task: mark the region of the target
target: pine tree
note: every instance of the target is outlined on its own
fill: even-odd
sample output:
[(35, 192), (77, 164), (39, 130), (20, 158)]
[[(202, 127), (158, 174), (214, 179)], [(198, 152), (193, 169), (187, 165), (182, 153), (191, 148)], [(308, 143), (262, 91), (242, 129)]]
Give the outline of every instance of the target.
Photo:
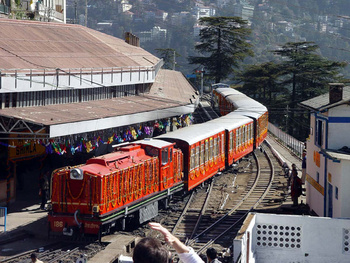
[(253, 56), (252, 47), (246, 40), (252, 30), (246, 27), (247, 22), (238, 17), (204, 17), (199, 20), (200, 25), (204, 26), (200, 31), (200, 43), (195, 46), (195, 48), (202, 56), (190, 56), (189, 58), (190, 64), (196, 64), (204, 66), (206, 75), (214, 79), (217, 84), (234, 72), (235, 69), (239, 68), (241, 62), (248, 56)]

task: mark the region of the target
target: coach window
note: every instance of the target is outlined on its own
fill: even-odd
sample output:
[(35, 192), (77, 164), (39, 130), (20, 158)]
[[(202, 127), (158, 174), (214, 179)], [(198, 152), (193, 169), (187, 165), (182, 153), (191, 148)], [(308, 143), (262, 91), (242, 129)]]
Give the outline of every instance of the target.
[(209, 155), (209, 159), (211, 160), (213, 157), (213, 139), (212, 137), (209, 141), (209, 148), (210, 146)]
[(239, 145), (237, 146), (241, 146), (242, 140), (242, 127), (240, 127), (239, 130), (239, 141), (238, 139)]
[(164, 148), (163, 150), (162, 148), (162, 165), (164, 165), (168, 163), (168, 148)]
[(173, 154), (173, 148), (170, 148), (170, 162), (172, 162)]
[(200, 164), (203, 165), (204, 163), (204, 144), (202, 141), (200, 148), (201, 146), (200, 159)]
[(237, 145), (236, 144), (237, 148), (240, 146), (240, 128), (238, 128), (237, 131), (237, 141), (236, 139)]
[(252, 138), (252, 124), (249, 124), (249, 140), (253, 139)]
[(221, 140), (219, 135), (218, 140), (218, 155), (220, 155), (222, 150), (221, 147)]
[(196, 146), (196, 156), (195, 163), (195, 167), (198, 167), (199, 165), (199, 157), (200, 159), (199, 154), (200, 156), (199, 146)]
[(214, 151), (213, 155), (215, 158), (218, 154), (217, 153), (217, 147), (218, 149), (217, 144), (217, 137), (215, 137), (214, 140)]
[(230, 152), (233, 148), (234, 134), (232, 130), (229, 134), (229, 150)]
[(209, 158), (208, 160), (209, 145), (208, 140), (206, 140), (205, 143), (205, 162), (208, 162)]
[(191, 151), (191, 156), (190, 165), (190, 169), (191, 171), (194, 167), (195, 161), (195, 148), (192, 148)]
[(243, 144), (247, 143), (246, 142), (246, 141), (247, 135), (246, 137), (247, 133), (247, 129), (246, 128), (248, 127), (244, 126), (243, 129)]

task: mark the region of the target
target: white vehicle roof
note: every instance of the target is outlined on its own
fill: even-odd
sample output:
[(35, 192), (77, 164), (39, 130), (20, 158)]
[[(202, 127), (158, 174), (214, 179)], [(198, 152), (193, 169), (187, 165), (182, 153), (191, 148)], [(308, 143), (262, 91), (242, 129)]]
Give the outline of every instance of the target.
[(230, 88), (219, 88), (215, 90), (219, 93), (237, 109), (234, 111), (258, 112), (261, 114), (267, 111), (267, 108), (259, 102), (234, 89)]
[(204, 123), (198, 124), (193, 125), (183, 128), (177, 130), (169, 133), (160, 135), (154, 138), (161, 139), (172, 139), (184, 141), (191, 145), (195, 143), (205, 139), (212, 136), (225, 130), (225, 127), (220, 124), (213, 122), (208, 122)]
[(208, 122), (215, 123), (216, 123), (221, 126), (228, 130), (232, 130), (241, 126), (248, 123), (252, 122), (253, 120), (250, 118), (241, 114), (234, 112), (232, 112), (228, 114), (219, 118), (210, 121)]

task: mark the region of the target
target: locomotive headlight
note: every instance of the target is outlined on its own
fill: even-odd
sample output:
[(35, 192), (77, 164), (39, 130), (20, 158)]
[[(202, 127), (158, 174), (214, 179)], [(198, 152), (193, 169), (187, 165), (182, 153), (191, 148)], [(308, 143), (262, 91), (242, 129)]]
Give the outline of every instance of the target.
[(93, 213), (98, 213), (99, 211), (99, 207), (100, 206), (96, 205), (95, 206), (94, 205), (92, 209)]
[(73, 169), (71, 169), (70, 172), (70, 179), (77, 180), (82, 180), (83, 178), (83, 171), (81, 169), (75, 168)]

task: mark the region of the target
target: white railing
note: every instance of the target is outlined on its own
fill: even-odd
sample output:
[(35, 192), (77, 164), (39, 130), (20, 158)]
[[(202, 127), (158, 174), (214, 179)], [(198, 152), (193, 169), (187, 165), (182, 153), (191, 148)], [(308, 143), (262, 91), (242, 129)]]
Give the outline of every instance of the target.
[(281, 143), (288, 148), (301, 159), (303, 151), (305, 148), (305, 144), (302, 142), (296, 139), (290, 135), (280, 129), (276, 126), (270, 123), (268, 125), (268, 131), (271, 133), (280, 140)]
[(90, 68), (46, 69), (0, 69), (0, 93), (12, 91), (11, 92), (41, 90), (51, 90), (54, 88), (68, 89), (73, 87), (78, 88), (88, 88), (106, 86), (113, 86), (137, 84), (150, 83), (154, 82), (157, 73), (163, 64), (163, 60), (159, 60), (157, 64), (153, 66), (138, 66), (106, 68)]

